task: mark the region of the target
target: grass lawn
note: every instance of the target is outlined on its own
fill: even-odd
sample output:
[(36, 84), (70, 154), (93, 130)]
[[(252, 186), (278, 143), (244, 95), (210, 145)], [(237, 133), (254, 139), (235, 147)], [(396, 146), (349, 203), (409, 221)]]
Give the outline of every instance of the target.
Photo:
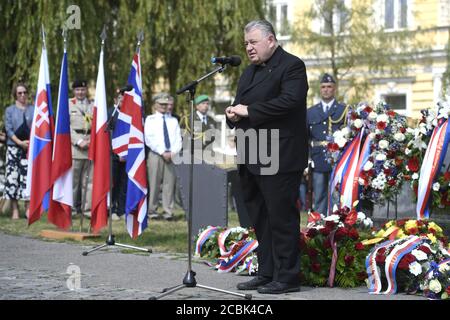
[[(113, 221), (113, 233), (117, 242), (145, 248), (152, 248), (153, 252), (187, 253), (187, 246), (186, 244), (188, 231), (184, 211), (180, 210), (175, 210), (175, 221), (159, 221), (151, 220), (147, 228), (142, 235), (135, 240), (131, 239), (126, 230), (124, 221)], [(42, 230), (47, 229), (58, 230), (55, 226), (47, 221), (47, 216), (45, 215), (38, 221), (30, 226), (27, 225), (27, 220), (23, 218), (19, 220), (10, 220), (10, 214), (0, 215), (0, 231), (8, 234), (29, 236), (37, 238), (44, 239), (39, 235)], [(105, 243), (108, 233), (108, 228), (101, 230), (101, 237), (96, 239), (90, 239), (82, 242), (83, 245), (96, 245)], [(234, 227), (239, 226), (239, 220), (236, 212), (230, 210), (228, 218), (228, 227)], [(80, 217), (76, 216), (73, 220), (73, 226), (71, 231), (80, 231)], [(301, 227), (305, 227), (307, 218), (306, 213), (302, 213)], [(84, 219), (83, 226), (83, 232), (87, 232), (87, 228), (90, 222), (88, 219)], [(198, 230), (193, 230), (193, 236), (197, 235)], [(73, 242), (73, 240), (66, 239), (65, 242)], [(134, 254), (135, 250), (124, 250), (124, 252), (132, 251)], [(47, 241), (57, 241), (51, 239)]]

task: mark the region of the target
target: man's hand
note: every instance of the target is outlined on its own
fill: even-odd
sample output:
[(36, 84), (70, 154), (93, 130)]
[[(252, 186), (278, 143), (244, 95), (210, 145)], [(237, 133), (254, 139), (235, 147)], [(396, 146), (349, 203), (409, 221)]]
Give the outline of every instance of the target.
[(21, 147), (26, 151), (28, 150), (29, 146), (29, 140), (23, 140), (22, 142), (21, 140), (20, 147)]
[(247, 117), (248, 117), (248, 106), (246, 105), (239, 104), (233, 107), (232, 106), (231, 112), (238, 116), (242, 118)]
[(172, 158), (172, 153), (170, 152), (164, 152), (162, 155), (163, 158), (165, 162), (170, 163)]
[(84, 149), (83, 150), (88, 148), (89, 146), (89, 142), (85, 140), (83, 140), (79, 143), (78, 147), (79, 145), (80, 149)]
[(225, 112), (226, 116), (231, 122), (235, 123), (241, 120), (241, 117), (237, 115), (232, 111), (233, 107), (231, 106), (230, 106), (226, 108)]

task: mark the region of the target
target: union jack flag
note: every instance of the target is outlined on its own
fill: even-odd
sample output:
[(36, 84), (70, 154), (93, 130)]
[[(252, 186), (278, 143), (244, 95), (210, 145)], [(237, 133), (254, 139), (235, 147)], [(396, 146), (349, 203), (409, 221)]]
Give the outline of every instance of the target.
[(145, 162), (145, 150), (143, 116), (142, 89), (140, 58), (139, 48), (133, 58), (131, 70), (128, 79), (128, 84), (133, 85), (133, 90), (124, 93), (124, 97), (113, 134), (112, 140), (113, 152), (126, 159), (126, 170), (128, 178), (126, 200), (126, 223), (127, 229), (131, 237), (135, 238), (140, 235), (147, 226), (147, 195), (148, 189), (146, 163)]

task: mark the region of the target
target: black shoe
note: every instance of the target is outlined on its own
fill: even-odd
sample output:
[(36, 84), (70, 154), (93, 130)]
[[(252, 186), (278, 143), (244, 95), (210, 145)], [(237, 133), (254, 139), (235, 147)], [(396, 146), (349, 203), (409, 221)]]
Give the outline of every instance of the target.
[(263, 294), (279, 294), (291, 292), (299, 292), (300, 290), (300, 286), (296, 284), (292, 284), (275, 281), (273, 281), (257, 289), (258, 293)]
[(267, 284), (271, 282), (272, 281), (270, 278), (260, 277), (255, 277), (255, 278), (247, 282), (240, 283), (237, 285), (237, 289), (242, 290), (255, 290), (262, 286)]

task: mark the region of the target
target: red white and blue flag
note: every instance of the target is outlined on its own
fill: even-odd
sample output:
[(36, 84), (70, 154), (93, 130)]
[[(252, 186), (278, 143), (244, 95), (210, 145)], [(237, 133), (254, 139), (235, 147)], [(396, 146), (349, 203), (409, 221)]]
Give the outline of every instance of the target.
[(92, 196), (91, 219), (91, 226), (95, 234), (98, 233), (101, 229), (107, 225), (108, 213), (108, 207), (110, 187), (110, 143), (109, 134), (107, 130), (107, 107), (104, 68), (104, 54), (102, 49), (100, 55), (98, 75), (97, 78), (95, 98), (89, 150), (89, 159), (93, 161), (93, 187)]
[(440, 170), (445, 157), (450, 139), (450, 127), (447, 120), (441, 121), (438, 126), (434, 129), (421, 166), (420, 172), (420, 176), (418, 184), (418, 199), (416, 208), (417, 220), (428, 219), (430, 214), (431, 190), (435, 179)]
[(59, 87), (58, 102), (58, 106), (56, 118), (55, 131), (53, 142), (53, 151), (51, 173), (53, 188), (52, 199), (48, 213), (48, 220), (57, 226), (62, 229), (68, 229), (71, 224), (71, 208), (73, 205), (73, 188), (72, 155), (70, 129), (70, 116), (69, 112), (67, 56), (65, 49), (62, 62)]
[(51, 179), (52, 151), (53, 121), (50, 84), (47, 54), (46, 49), (44, 44), (41, 54), (40, 64), (33, 119), (30, 134), (30, 138), (28, 154), (28, 160), (27, 183), (26, 193), (30, 198), (28, 223), (30, 225), (41, 218), (43, 212), (48, 210), (51, 193), (52, 182)]
[(128, 79), (128, 84), (133, 85), (133, 90), (124, 93), (124, 97), (112, 137), (113, 152), (126, 159), (126, 170), (128, 179), (127, 183), (126, 204), (126, 223), (127, 229), (131, 237), (135, 238), (139, 236), (147, 226), (147, 194), (148, 190), (147, 173), (145, 158), (145, 152), (143, 116), (142, 89), (140, 58), (139, 49), (133, 57), (131, 70)]

